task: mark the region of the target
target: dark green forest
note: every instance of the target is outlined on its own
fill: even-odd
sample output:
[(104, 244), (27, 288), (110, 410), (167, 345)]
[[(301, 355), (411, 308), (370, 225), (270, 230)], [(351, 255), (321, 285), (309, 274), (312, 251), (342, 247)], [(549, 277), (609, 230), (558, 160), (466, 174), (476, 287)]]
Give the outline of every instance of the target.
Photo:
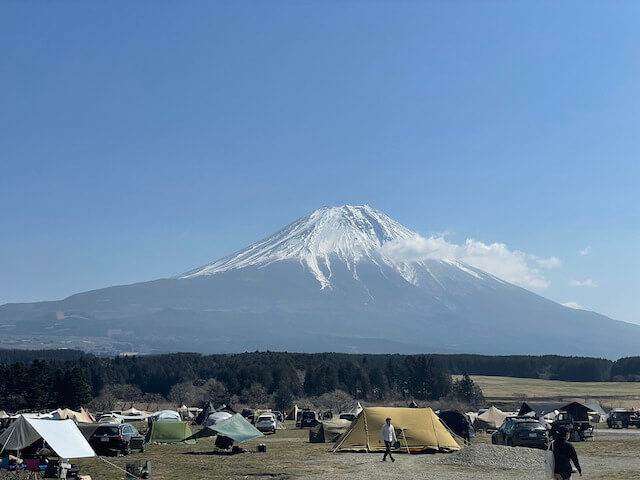
[(270, 352), (210, 355), (187, 353), (141, 356), (101, 357), (70, 350), (31, 351), (3, 350), (0, 354), (0, 409), (14, 411), (24, 408), (42, 409), (58, 407), (76, 408), (96, 399), (124, 398), (179, 402), (205, 401), (210, 398), (220, 402), (249, 402), (267, 398), (285, 406), (295, 398), (314, 397), (340, 390), (355, 398), (369, 400), (411, 398), (428, 400), (455, 398), (472, 403), (482, 401), (482, 393), (467, 378), (457, 382), (452, 380), (451, 374), (492, 375), (577, 381), (636, 381), (640, 379), (640, 357), (625, 358), (617, 361), (583, 357), (538, 356), (426, 355), (380, 355), (329, 353), (311, 354)]

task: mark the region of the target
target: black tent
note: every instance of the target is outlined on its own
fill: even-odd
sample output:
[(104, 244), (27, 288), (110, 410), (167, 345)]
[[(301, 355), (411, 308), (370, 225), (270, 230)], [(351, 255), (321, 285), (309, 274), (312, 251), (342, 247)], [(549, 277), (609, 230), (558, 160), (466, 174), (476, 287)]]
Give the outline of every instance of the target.
[(195, 423), (202, 426), (209, 416), (211, 414), (216, 412), (216, 410), (212, 402), (210, 400), (205, 407), (198, 415), (195, 421)]
[(539, 418), (556, 410), (560, 411), (564, 411), (572, 415), (575, 420), (580, 421), (589, 421), (588, 413), (590, 408), (578, 402), (524, 402), (520, 408), (519, 415), (525, 415), (533, 411), (535, 417)]
[(412, 400), (410, 404), (409, 403), (408, 408), (419, 408), (418, 404), (414, 401), (416, 400)]
[(462, 437), (464, 432), (464, 424), (468, 425), (470, 436), (475, 436), (475, 432), (472, 427), (467, 416), (457, 411), (440, 411), (437, 416), (445, 423), (448, 428), (458, 436)]

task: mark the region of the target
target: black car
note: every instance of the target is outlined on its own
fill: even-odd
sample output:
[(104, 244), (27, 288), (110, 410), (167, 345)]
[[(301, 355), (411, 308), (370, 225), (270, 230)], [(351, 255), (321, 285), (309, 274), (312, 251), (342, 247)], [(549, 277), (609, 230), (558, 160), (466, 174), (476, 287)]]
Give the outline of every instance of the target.
[(145, 437), (138, 432), (135, 427), (127, 423), (121, 424), (102, 424), (96, 429), (89, 439), (89, 443), (96, 452), (114, 452), (128, 455), (133, 450), (145, 451)]
[(319, 423), (317, 417), (316, 412), (312, 411), (303, 411), (301, 415), (300, 424), (300, 428), (309, 427), (315, 427)]
[(632, 410), (613, 410), (607, 419), (607, 424), (609, 428), (627, 428), (631, 426), (635, 426), (640, 429), (640, 416), (638, 411)]
[(497, 444), (511, 446), (523, 446), (547, 449), (549, 439), (548, 432), (544, 425), (534, 418), (507, 418), (504, 422), (492, 435), (492, 443)]
[(255, 409), (251, 409), (245, 408), (241, 411), (242, 418), (243, 417), (253, 424), (255, 419)]

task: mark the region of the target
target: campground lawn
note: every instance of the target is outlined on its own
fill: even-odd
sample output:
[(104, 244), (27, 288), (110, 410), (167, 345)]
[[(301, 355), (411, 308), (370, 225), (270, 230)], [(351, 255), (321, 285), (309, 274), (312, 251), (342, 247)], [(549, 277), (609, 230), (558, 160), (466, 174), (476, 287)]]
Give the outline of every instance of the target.
[[(329, 450), (332, 444), (308, 444), (308, 429), (295, 429), (290, 421), (286, 430), (243, 444), (245, 449), (254, 451), (259, 443), (267, 444), (267, 453), (246, 453), (234, 455), (212, 455), (214, 444), (213, 438), (199, 439), (195, 445), (149, 445), (145, 453), (136, 453), (128, 457), (106, 458), (124, 469), (126, 462), (138, 460), (152, 460), (152, 478), (159, 480), (211, 480), (218, 479), (287, 480), (313, 478), (325, 480), (349, 480), (388, 479), (469, 480), (488, 477), (493, 480), (544, 479), (542, 464), (543, 451), (490, 445), (490, 435), (479, 434), (473, 445), (495, 449), (497, 454), (506, 456), (505, 462), (489, 468), (481, 459), (463, 464), (452, 462), (455, 454), (398, 455), (395, 464), (380, 462), (380, 455), (351, 453), (332, 454)], [(585, 472), (585, 480), (640, 479), (640, 460), (637, 454), (640, 449), (640, 429), (610, 430), (600, 425), (595, 441), (579, 443), (575, 445)], [(93, 480), (110, 480), (124, 478), (124, 473), (95, 458), (77, 461), (83, 474), (90, 474)], [(511, 466), (508, 460), (511, 453), (517, 456), (524, 453), (533, 458), (529, 465)]]

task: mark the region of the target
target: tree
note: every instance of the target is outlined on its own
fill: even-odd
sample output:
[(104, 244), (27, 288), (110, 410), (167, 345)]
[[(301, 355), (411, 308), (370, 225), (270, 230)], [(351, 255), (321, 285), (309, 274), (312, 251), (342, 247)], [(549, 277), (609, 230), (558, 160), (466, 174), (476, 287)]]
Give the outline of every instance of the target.
[(276, 408), (284, 414), (292, 407), (293, 403), (293, 396), (287, 385), (279, 387), (276, 391), (274, 401)]
[(345, 392), (341, 390), (334, 390), (334, 391), (321, 395), (318, 401), (323, 408), (329, 408), (332, 412), (337, 413), (343, 412), (352, 407), (354, 403), (354, 399), (350, 395)]
[(470, 404), (480, 404), (484, 403), (484, 397), (481, 389), (477, 384), (476, 385), (466, 372), (461, 379), (454, 382), (453, 390), (454, 394), (457, 398)]
[(92, 399), (91, 392), (91, 388), (86, 379), (82, 369), (79, 365), (75, 365), (65, 376), (66, 391), (63, 391), (63, 398), (66, 400), (65, 405), (73, 409), (77, 409), (89, 403)]

